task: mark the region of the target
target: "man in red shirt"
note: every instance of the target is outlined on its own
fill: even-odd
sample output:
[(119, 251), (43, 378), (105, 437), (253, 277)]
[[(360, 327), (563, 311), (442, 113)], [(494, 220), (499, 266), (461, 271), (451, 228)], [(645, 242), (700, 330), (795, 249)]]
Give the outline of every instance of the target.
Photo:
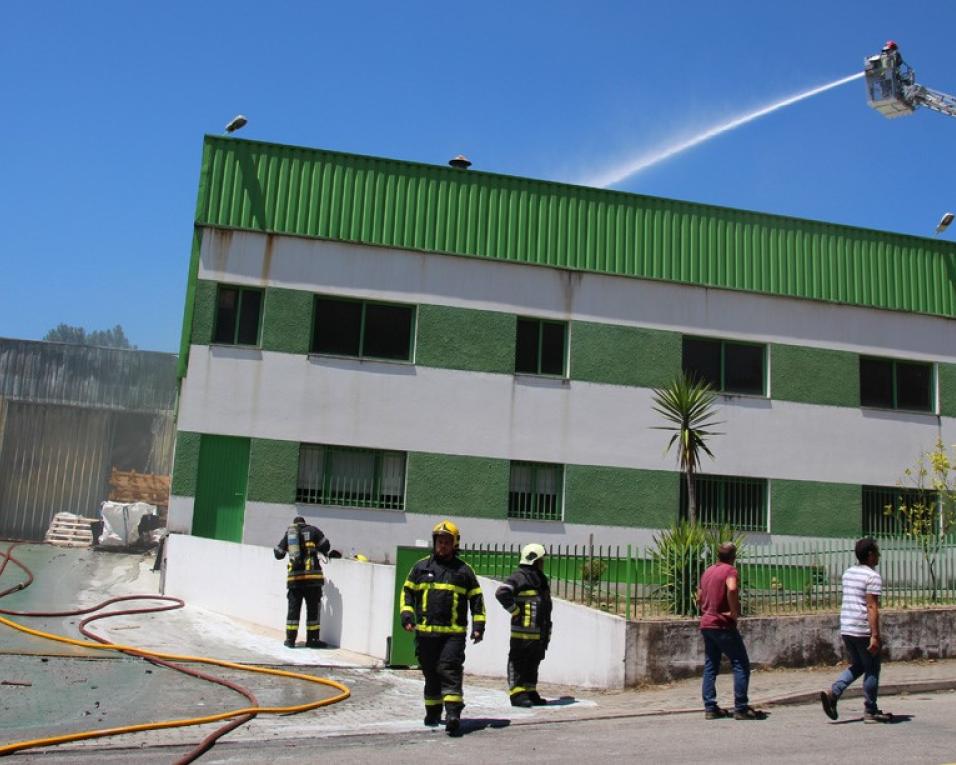
[(732, 716), (729, 711), (721, 708), (717, 705), (716, 677), (719, 672), (722, 654), (730, 660), (734, 675), (734, 710), (732, 714), (735, 720), (757, 720), (766, 718), (766, 714), (749, 706), (748, 693), (750, 674), (749, 658), (736, 624), (740, 614), (739, 576), (734, 564), (736, 557), (736, 546), (730, 542), (724, 542), (718, 549), (718, 562), (708, 567), (702, 576), (697, 593), (697, 601), (701, 611), (700, 630), (704, 641), (705, 657), (702, 691), (706, 720)]

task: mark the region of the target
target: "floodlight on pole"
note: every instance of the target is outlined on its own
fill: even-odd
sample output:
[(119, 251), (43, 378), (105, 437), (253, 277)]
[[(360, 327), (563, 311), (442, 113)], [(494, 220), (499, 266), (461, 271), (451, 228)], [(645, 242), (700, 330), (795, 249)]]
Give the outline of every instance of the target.
[(247, 118), (240, 114), (232, 119), (225, 127), (225, 132), (230, 134), (238, 130), (247, 124)]
[(941, 233), (953, 222), (954, 218), (954, 212), (946, 212), (942, 217), (937, 226), (935, 230), (937, 235)]

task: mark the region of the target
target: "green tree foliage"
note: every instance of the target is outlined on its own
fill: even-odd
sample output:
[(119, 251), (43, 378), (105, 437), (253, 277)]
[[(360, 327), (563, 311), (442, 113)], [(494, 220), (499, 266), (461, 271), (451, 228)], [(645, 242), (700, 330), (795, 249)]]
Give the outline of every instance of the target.
[(78, 345), (131, 349), (135, 350), (136, 346), (130, 343), (121, 325), (117, 325), (111, 329), (87, 332), (84, 328), (61, 323), (55, 328), (47, 332), (43, 339), (45, 341), (59, 342)]
[(707, 443), (708, 438), (721, 434), (710, 429), (719, 423), (714, 420), (714, 405), (716, 394), (708, 383), (692, 380), (681, 373), (668, 386), (653, 390), (653, 411), (662, 416), (669, 424), (653, 427), (673, 432), (665, 451), (669, 452), (676, 444), (678, 464), (686, 479), (688, 503), (688, 519), (693, 526), (697, 520), (697, 506), (694, 477), (700, 465), (701, 452), (714, 459)]
[(656, 597), (667, 612), (683, 616), (699, 615), (696, 592), (701, 576), (706, 568), (717, 560), (717, 550), (722, 543), (729, 541), (736, 545), (738, 560), (744, 556), (744, 537), (727, 524), (715, 527), (706, 528), (696, 524), (682, 521), (670, 529), (665, 529), (654, 536), (654, 548), (651, 554), (654, 569), (661, 579), (656, 589)]
[(926, 562), (934, 601), (939, 598), (939, 583), (936, 568), (941, 548), (956, 523), (956, 445), (951, 457), (941, 439), (938, 438), (933, 450), (921, 453), (915, 465), (904, 470), (904, 476), (897, 485), (905, 489), (896, 505), (888, 505), (883, 509), (886, 515), (895, 517), (900, 533), (917, 544)]

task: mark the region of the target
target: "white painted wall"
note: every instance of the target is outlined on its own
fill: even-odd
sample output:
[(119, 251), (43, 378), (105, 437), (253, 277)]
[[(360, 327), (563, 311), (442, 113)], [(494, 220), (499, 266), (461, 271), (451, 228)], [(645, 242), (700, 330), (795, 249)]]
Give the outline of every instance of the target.
[[(212, 611), (275, 630), (281, 636), (285, 618), (285, 561), (276, 561), (270, 548), (213, 540), (173, 533), (167, 540), (164, 593)], [(334, 645), (384, 660), (387, 639), (390, 635), (395, 604), (395, 567), (336, 558), (325, 565), (326, 581), (322, 604), (322, 638)], [(620, 688), (624, 685), (626, 626), (624, 619), (562, 601), (555, 601), (554, 633), (546, 659), (541, 666), (540, 681), (585, 687)], [(469, 644), (466, 653), (466, 672), (505, 679), (511, 620), (493, 596), (499, 583), (482, 577), (479, 580), (487, 607), (486, 639), (478, 645)]]
[[(283, 531), (296, 515), (302, 515), (307, 522), (316, 526), (329, 538), (333, 547), (349, 558), (360, 552), (375, 561), (394, 562), (395, 547), (399, 545), (415, 545), (419, 539), (430, 544), (432, 527), (446, 517), (451, 517), (461, 526), (464, 544), (490, 543), (522, 545), (533, 542), (549, 545), (587, 545), (592, 535), (594, 545), (620, 545), (623, 556), (629, 543), (636, 549), (650, 544), (655, 530), (627, 527), (588, 525), (466, 517), (457, 517), (454, 512), (442, 516), (414, 513), (391, 512), (350, 508), (254, 502), (247, 502), (243, 530), (243, 544), (271, 546), (277, 543)], [(172, 518), (173, 506), (171, 502), (170, 511)]]
[[(554, 600), (553, 624), (554, 631), (545, 659), (540, 666), (538, 682), (564, 684), (582, 687), (614, 689), (625, 687), (625, 665), (626, 621), (622, 618), (561, 600)], [(482, 642), (476, 645), (469, 642), (466, 652), (466, 672), (491, 677), (507, 678), (507, 658), (510, 641), (510, 617), (493, 596), (500, 583), (483, 577), (479, 577), (487, 613), (486, 636)]]
[[(573, 381), (565, 382), (403, 365), (192, 345), (178, 419), (180, 430), (390, 449), (575, 464), (675, 470), (674, 455), (664, 455), (665, 434), (655, 428), (660, 418), (652, 410), (650, 389)], [(909, 413), (803, 404), (752, 397), (726, 396), (719, 399), (720, 438), (713, 462), (705, 458), (704, 471), (721, 474), (881, 485), (893, 480), (935, 441), (941, 425), (944, 440), (956, 442), (956, 419)]]
[(339, 242), (234, 231), (222, 232), (205, 228), (201, 248), (199, 278), (258, 286), (275, 286), (410, 303), (423, 302), (557, 318), (637, 325), (695, 334), (795, 344), (916, 359), (956, 361), (953, 321), (943, 318), (640, 279), (609, 276), (470, 257), (432, 254)]
[[(193, 605), (271, 629), (283, 635), (286, 613), (286, 560), (275, 560), (271, 548), (206, 539), (185, 534), (171, 534), (167, 540), (164, 593), (181, 598)], [(321, 615), (321, 637), (330, 644), (385, 660), (386, 640), (390, 636), (395, 569), (391, 566), (337, 559), (323, 566), (327, 579), (323, 592)], [(299, 640), (305, 640), (304, 611)]]

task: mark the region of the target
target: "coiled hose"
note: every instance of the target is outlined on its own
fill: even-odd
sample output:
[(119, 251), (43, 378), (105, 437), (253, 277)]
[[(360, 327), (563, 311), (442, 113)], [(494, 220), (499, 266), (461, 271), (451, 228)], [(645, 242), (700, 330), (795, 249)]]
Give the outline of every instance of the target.
[[(197, 657), (145, 650), (132, 646), (110, 643), (85, 628), (89, 622), (112, 616), (150, 613), (182, 608), (185, 604), (181, 599), (157, 595), (128, 595), (109, 599), (89, 608), (55, 612), (22, 612), (0, 609), (0, 614), (29, 617), (64, 617), (91, 613), (117, 602), (141, 600), (162, 601), (163, 605), (107, 612), (88, 617), (78, 625), (81, 633), (95, 642), (73, 639), (33, 629), (1, 616), (0, 624), (33, 636), (66, 644), (99, 650), (118, 651), (234, 690), (250, 701), (252, 705), (206, 716), (153, 722), (78, 732), (57, 736), (20, 741), (0, 746), (0, 756), (28, 749), (49, 746), (76, 741), (145, 731), (206, 724), (226, 720), (230, 721), (204, 738), (186, 755), (175, 761), (175, 765), (184, 765), (195, 760), (211, 748), (219, 738), (260, 714), (290, 714), (308, 711), (343, 701), (351, 695), (348, 687), (338, 682), (301, 673), (246, 665), (207, 657)], [(250, 690), (229, 681), (171, 662), (186, 662), (212, 665), (247, 672), (291, 678), (335, 688), (339, 693), (330, 697), (298, 705), (262, 707)], [(3, 553), (0, 576), (11, 561), (26, 573), (26, 580), (0, 592), (0, 598), (28, 587), (35, 579), (27, 566), (13, 556), (14, 543)]]

